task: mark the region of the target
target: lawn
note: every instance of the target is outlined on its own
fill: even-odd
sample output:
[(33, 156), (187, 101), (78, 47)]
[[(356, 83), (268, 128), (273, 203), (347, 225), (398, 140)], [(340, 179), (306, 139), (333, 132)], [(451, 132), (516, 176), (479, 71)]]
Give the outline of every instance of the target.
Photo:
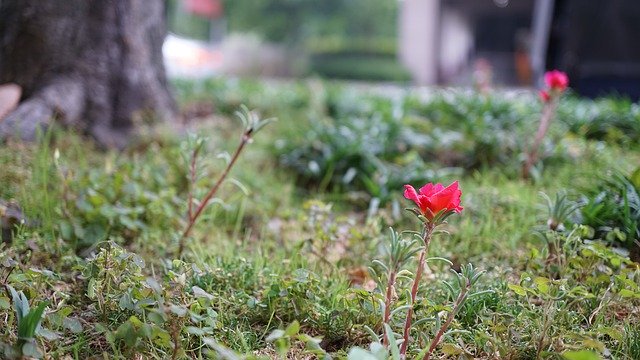
[[(89, 140), (68, 129), (49, 129), (35, 144), (10, 141), (0, 146), (0, 208), (4, 244), (0, 249), (0, 358), (101, 359), (166, 359), (347, 358), (353, 360), (399, 358), (422, 358), (434, 344), (431, 358), (478, 359), (640, 359), (640, 268), (640, 161), (640, 106), (621, 98), (583, 100), (570, 93), (563, 95), (530, 177), (522, 180), (521, 167), (539, 123), (542, 103), (534, 93), (497, 91), (487, 96), (466, 90), (441, 89), (425, 92), (408, 89), (371, 88), (311, 80), (281, 83), (219, 78), (201, 81), (175, 81), (174, 86), (182, 111), (181, 126), (140, 127), (141, 135), (123, 152), (100, 150)], [(425, 267), (417, 266), (423, 243), (423, 221), (436, 221), (409, 212), (416, 204), (403, 197), (405, 183), (418, 187), (430, 182), (448, 185), (457, 180), (462, 191), (460, 212), (453, 212), (431, 237)], [(206, 205), (202, 201), (227, 167), (244, 134), (250, 136), (228, 175)], [(278, 118), (257, 131), (247, 131), (236, 112), (245, 117)], [(403, 341), (407, 312), (413, 312), (408, 341)], [(422, 275), (414, 295), (410, 292), (419, 268)], [(254, 112), (242, 115), (242, 104)]]

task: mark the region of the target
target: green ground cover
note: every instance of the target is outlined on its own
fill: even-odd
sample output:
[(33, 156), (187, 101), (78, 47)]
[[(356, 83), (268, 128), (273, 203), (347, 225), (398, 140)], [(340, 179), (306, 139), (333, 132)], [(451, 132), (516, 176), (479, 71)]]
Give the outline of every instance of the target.
[[(435, 236), (428, 254), (450, 260), (429, 263), (418, 291), (408, 359), (418, 357), (451, 311), (458, 288), (453, 274), (469, 263), (485, 272), (455, 317), (432, 357), (458, 359), (640, 359), (640, 271), (637, 267), (640, 230), (640, 111), (638, 105), (622, 99), (582, 100), (569, 95), (564, 97), (531, 180), (520, 180), (521, 158), (537, 126), (541, 106), (533, 94), (496, 93), (488, 96), (457, 90), (440, 90), (423, 95), (410, 90), (376, 91), (317, 81), (282, 83), (215, 79), (200, 82), (178, 81), (174, 84), (190, 135), (177, 135), (172, 128), (149, 129), (125, 152), (99, 151), (90, 141), (69, 130), (54, 129), (32, 144), (11, 141), (0, 146), (0, 211), (5, 225), (12, 220), (12, 202), (21, 206), (25, 221), (0, 250), (0, 317), (0, 358), (27, 356), (57, 359), (318, 358), (382, 359), (396, 356), (382, 347), (382, 320), (390, 226), (399, 231), (420, 229), (415, 217), (404, 209), (414, 205), (402, 197), (403, 185), (460, 180), (463, 213), (450, 217), (444, 234)], [(189, 194), (200, 200), (214, 183), (239, 142), (243, 127), (233, 114), (244, 103), (263, 118), (278, 117), (255, 137), (190, 234), (184, 255), (177, 257), (178, 239), (185, 226)], [(400, 341), (416, 259), (410, 259), (404, 266), (406, 277), (398, 278), (389, 327)], [(190, 182), (191, 153), (202, 142), (194, 184)]]

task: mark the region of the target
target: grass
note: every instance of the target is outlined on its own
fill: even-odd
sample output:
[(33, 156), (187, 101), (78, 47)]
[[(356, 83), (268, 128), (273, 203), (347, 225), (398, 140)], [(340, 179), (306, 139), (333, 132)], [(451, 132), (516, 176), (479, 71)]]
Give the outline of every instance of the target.
[[(173, 135), (145, 137), (138, 146), (122, 153), (96, 151), (90, 141), (68, 130), (54, 129), (32, 145), (13, 141), (0, 146), (0, 198), (18, 202), (31, 223), (18, 229), (11, 244), (0, 248), (0, 282), (24, 293), (34, 308), (42, 300), (49, 300), (36, 343), (42, 356), (52, 358), (299, 358), (345, 358), (354, 347), (369, 349), (373, 333), (382, 335), (380, 292), (367, 269), (375, 258), (386, 262), (387, 228), (414, 230), (419, 226), (403, 208), (411, 206), (402, 196), (402, 183), (379, 182), (388, 188), (388, 196), (379, 202), (361, 183), (332, 185), (283, 165), (283, 158), (292, 148), (302, 148), (311, 131), (324, 131), (312, 121), (335, 121), (347, 127), (352, 116), (360, 119), (380, 113), (400, 122), (399, 131), (430, 135), (458, 129), (455, 124), (470, 118), (469, 129), (483, 119), (491, 124), (483, 132), (525, 121), (505, 139), (464, 129), (464, 138), (450, 149), (464, 149), (454, 172), (425, 172), (431, 176), (415, 182), (460, 180), (465, 210), (446, 225), (449, 234), (435, 237), (429, 255), (450, 258), (452, 265), (437, 261), (428, 266), (415, 308), (416, 318), (409, 355), (416, 356), (436, 331), (435, 318), (446, 314), (453, 299), (443, 282), (455, 278), (449, 271), (469, 262), (487, 271), (477, 285), (477, 291), (488, 290), (468, 300), (457, 314), (436, 355), (443, 358), (553, 359), (572, 351), (587, 350), (621, 360), (638, 358), (640, 279), (637, 267), (609, 243), (588, 237), (588, 229), (574, 219), (565, 232), (542, 232), (562, 243), (559, 265), (550, 262), (548, 245), (532, 231), (547, 222), (540, 191), (552, 196), (565, 189), (573, 200), (611, 170), (630, 174), (640, 161), (640, 151), (618, 136), (593, 139), (595, 132), (571, 132), (571, 111), (593, 105), (571, 98), (553, 129), (539, 176), (533, 182), (518, 179), (517, 147), (512, 146), (511, 136), (526, 128), (536, 109), (529, 98), (485, 101), (468, 94), (469, 103), (453, 108), (443, 94), (418, 106), (413, 96), (403, 104), (408, 111), (392, 116), (385, 97), (315, 81), (281, 84), (233, 80), (216, 80), (197, 84), (182, 82), (176, 84), (185, 113), (194, 108), (215, 109), (189, 119), (190, 130), (209, 137), (193, 192), (200, 198), (226, 164), (219, 151), (232, 153), (242, 130), (231, 114), (241, 102), (279, 120), (257, 135), (194, 230), (183, 259), (175, 259), (178, 236), (185, 223), (189, 144)], [(387, 147), (400, 155), (377, 155), (396, 171), (409, 171), (416, 164), (403, 156), (422, 159), (419, 165), (435, 169), (450, 165), (434, 155), (434, 145), (420, 145), (401, 136)], [(10, 295), (0, 295), (0, 316), (8, 325), (0, 328), (0, 342), (6, 358), (19, 339)], [(477, 138), (500, 150), (506, 141), (510, 155), (489, 161), (474, 156)], [(395, 307), (406, 304), (408, 279), (399, 279)], [(390, 323), (393, 331), (401, 334), (403, 308)], [(380, 173), (380, 168), (365, 166), (358, 172), (375, 179)], [(345, 104), (341, 92), (355, 93)], [(347, 164), (340, 172), (360, 164)]]

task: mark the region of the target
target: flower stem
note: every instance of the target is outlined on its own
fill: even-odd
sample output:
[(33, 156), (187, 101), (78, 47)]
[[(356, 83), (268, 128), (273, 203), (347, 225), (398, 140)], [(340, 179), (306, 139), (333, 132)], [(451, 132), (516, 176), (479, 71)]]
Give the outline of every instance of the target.
[[(392, 297), (394, 292), (394, 287), (396, 279), (396, 270), (390, 270), (385, 299), (385, 310), (383, 320), (383, 325), (389, 323), (390, 318)], [(383, 345), (388, 346), (388, 335), (390, 335), (386, 333), (386, 326), (385, 328), (383, 340)]]
[(243, 134), (240, 142), (227, 166), (216, 182), (200, 203), (196, 209), (189, 218), (187, 225), (179, 240), (178, 258), (182, 256), (187, 239), (198, 218), (216, 193), (223, 182), (236, 162), (247, 143), (249, 143), (251, 139), (252, 129), (250, 128), (243, 133)]
[(413, 314), (413, 306), (415, 306), (415, 302), (417, 297), (417, 293), (424, 268), (426, 255), (428, 251), (429, 246), (434, 227), (434, 224), (425, 224), (425, 228), (423, 232), (423, 240), (425, 245), (420, 254), (418, 265), (411, 292), (411, 307), (408, 309), (405, 321), (403, 336), (404, 342), (401, 344), (400, 353), (401, 358), (405, 358), (408, 346)]
[(429, 360), (431, 355), (435, 350), (441, 339), (453, 320), (455, 316), (464, 302), (466, 298), (467, 294), (471, 287), (471, 283), (467, 280), (466, 286), (462, 289), (456, 300), (454, 307), (450, 313), (449, 313), (445, 323), (442, 324), (436, 335), (432, 341), (428, 351), (423, 358), (423, 360)]
[(557, 101), (553, 98), (548, 102), (545, 103), (541, 117), (540, 124), (533, 142), (532, 146), (527, 154), (527, 158), (522, 170), (522, 175), (525, 179), (529, 178), (531, 169), (538, 159), (538, 151), (547, 132), (554, 114), (557, 106)]

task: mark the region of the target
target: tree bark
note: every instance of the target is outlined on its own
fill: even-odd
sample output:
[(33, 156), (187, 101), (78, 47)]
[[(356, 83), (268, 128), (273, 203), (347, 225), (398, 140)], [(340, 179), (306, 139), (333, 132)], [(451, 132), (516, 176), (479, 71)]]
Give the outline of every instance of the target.
[(20, 85), (23, 90), (22, 101), (16, 110), (0, 121), (0, 138), (15, 136), (32, 140), (39, 129), (47, 126), (52, 119), (92, 135), (101, 145), (120, 148), (125, 146), (138, 120), (158, 119), (166, 120), (175, 114), (175, 104), (169, 91), (162, 58), (162, 45), (165, 33), (164, 0), (0, 0), (0, 84), (10, 82)]

